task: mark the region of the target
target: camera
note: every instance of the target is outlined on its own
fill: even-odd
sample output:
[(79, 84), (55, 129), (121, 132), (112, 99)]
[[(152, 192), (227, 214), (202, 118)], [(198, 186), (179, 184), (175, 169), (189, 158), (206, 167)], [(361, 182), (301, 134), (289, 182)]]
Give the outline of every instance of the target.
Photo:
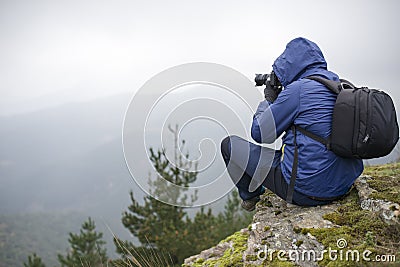
[(279, 80), (275, 74), (273, 70), (270, 74), (256, 74), (255, 79), (256, 86), (260, 86), (267, 85), (268, 82), (274, 89), (281, 89), (282, 86)]

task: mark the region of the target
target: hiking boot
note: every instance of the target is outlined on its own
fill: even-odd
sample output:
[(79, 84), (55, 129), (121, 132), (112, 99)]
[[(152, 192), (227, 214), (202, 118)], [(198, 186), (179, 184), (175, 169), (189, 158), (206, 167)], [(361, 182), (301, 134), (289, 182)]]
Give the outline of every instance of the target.
[(241, 204), (241, 207), (247, 211), (251, 212), (252, 211), (255, 209), (256, 203), (260, 201), (260, 197), (258, 196), (257, 196), (253, 198), (248, 200), (243, 200)]

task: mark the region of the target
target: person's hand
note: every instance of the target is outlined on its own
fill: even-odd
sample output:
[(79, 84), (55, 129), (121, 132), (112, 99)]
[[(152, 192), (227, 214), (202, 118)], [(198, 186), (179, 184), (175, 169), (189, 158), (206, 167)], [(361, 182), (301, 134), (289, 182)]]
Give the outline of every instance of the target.
[(269, 80), (266, 84), (266, 88), (264, 90), (264, 96), (267, 101), (271, 103), (273, 103), (276, 99), (281, 91), (282, 91), (281, 87), (273, 87), (270, 83), (270, 81)]

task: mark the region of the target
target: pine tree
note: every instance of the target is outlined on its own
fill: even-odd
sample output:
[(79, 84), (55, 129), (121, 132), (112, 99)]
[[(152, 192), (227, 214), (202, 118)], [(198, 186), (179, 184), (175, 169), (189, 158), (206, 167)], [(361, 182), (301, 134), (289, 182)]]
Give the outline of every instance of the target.
[[(239, 200), (237, 192), (231, 195), (225, 207), (225, 211), (217, 216), (212, 213), (211, 209), (206, 210), (203, 206), (192, 218), (188, 217), (187, 209), (177, 206), (173, 206), (159, 201), (150, 196), (144, 197), (144, 204), (140, 205), (131, 191), (130, 196), (132, 203), (123, 214), (121, 223), (141, 242), (142, 246), (138, 247), (127, 241), (122, 241), (116, 238), (114, 242), (117, 248), (117, 252), (122, 255), (122, 259), (116, 266), (152, 266), (164, 259), (164, 266), (182, 264), (184, 259), (218, 243), (222, 239), (243, 227), (247, 227), (251, 220), (251, 216), (244, 217), (238, 209), (239, 205)], [(178, 151), (177, 130), (169, 129), (175, 136), (175, 165), (170, 164), (164, 150), (155, 151), (150, 148), (150, 160), (157, 171), (165, 179), (184, 188), (179, 191), (173, 191), (165, 185), (161, 186), (155, 182), (149, 182), (154, 191), (152, 193), (171, 202), (188, 204), (188, 199), (195, 201), (197, 196), (186, 196), (184, 187), (187, 187), (197, 179), (197, 172), (190, 172), (191, 164), (183, 161), (180, 152), (184, 146), (184, 140)], [(157, 262), (152, 261), (151, 258), (158, 258)], [(189, 157), (188, 152), (184, 157)], [(130, 260), (134, 258), (137, 262)]]
[(28, 256), (28, 263), (24, 263), (24, 267), (46, 267), (44, 263), (42, 263), (42, 259), (34, 253), (33, 254)]
[(103, 266), (107, 261), (106, 249), (104, 248), (105, 242), (102, 240), (103, 234), (95, 231), (95, 223), (89, 216), (88, 220), (83, 223), (79, 234), (75, 234), (71, 233), (68, 235), (70, 236), (68, 240), (71, 246), (66, 256), (58, 254), (58, 260), (62, 267), (83, 266)]
[[(187, 255), (187, 251), (191, 244), (187, 239), (187, 227), (190, 221), (186, 211), (183, 207), (166, 204), (150, 196), (145, 197), (143, 206), (140, 205), (131, 192), (130, 195), (132, 203), (123, 214), (122, 221), (123, 225), (147, 248), (156, 249), (160, 254), (164, 251), (168, 251), (171, 261), (175, 264), (183, 261), (183, 257)], [(178, 186), (187, 187), (196, 180), (197, 173), (189, 170), (192, 166), (191, 163), (183, 160), (183, 156), (178, 152), (177, 128), (174, 129), (170, 128), (175, 137), (175, 152), (174, 150), (175, 165), (170, 163), (165, 153), (165, 150), (158, 150), (156, 153), (151, 147), (150, 152), (150, 159), (157, 172), (165, 179)], [(152, 194), (169, 202), (187, 204), (189, 196), (185, 195), (185, 189), (175, 190), (170, 186), (161, 185), (158, 181), (150, 182), (151, 188), (153, 188)], [(197, 196), (190, 196), (192, 202)], [(180, 146), (184, 148), (184, 140)], [(185, 155), (187, 159), (189, 155)]]

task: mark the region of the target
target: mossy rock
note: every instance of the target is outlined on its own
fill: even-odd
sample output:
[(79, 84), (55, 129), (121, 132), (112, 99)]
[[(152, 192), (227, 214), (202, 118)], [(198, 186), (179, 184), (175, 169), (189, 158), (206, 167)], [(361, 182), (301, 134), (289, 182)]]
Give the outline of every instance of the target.
[[(359, 193), (355, 187), (347, 197), (341, 200), (325, 212), (322, 218), (331, 222), (325, 226), (306, 224), (308, 228), (301, 224), (289, 229), (294, 231), (293, 244), (301, 249), (307, 248), (310, 243), (309, 239), (315, 237), (320, 244), (318, 248), (322, 248), (321, 243), (327, 249), (342, 251), (344, 256), (348, 252), (358, 251), (361, 258), (364, 251), (370, 251), (369, 259), (373, 259), (378, 255), (395, 255), (396, 262), (386, 262), (386, 266), (400, 266), (400, 223), (389, 224), (381, 218), (377, 212), (361, 208), (360, 203)], [(270, 261), (266, 260), (260, 265), (257, 257), (257, 253), (250, 244), (247, 252), (248, 242), (252, 243), (253, 236), (249, 240), (249, 233), (262, 235), (257, 244), (273, 246), (273, 243), (268, 242), (271, 237), (270, 233), (274, 233), (278, 230), (273, 228), (269, 221), (264, 220), (265, 224), (256, 232), (250, 225), (249, 230), (245, 229), (232, 235), (219, 243), (229, 243), (230, 247), (225, 250), (220, 258), (213, 258), (198, 260), (190, 265), (195, 267), (206, 266), (232, 267), (237, 266), (297, 266), (295, 262), (274, 260)], [(396, 203), (387, 207), (393, 212), (397, 210), (400, 202), (400, 163), (366, 167), (363, 174), (369, 187), (375, 190), (367, 198), (380, 199)], [(292, 215), (280, 207), (279, 202), (272, 202), (276, 196), (272, 193), (266, 192), (266, 196), (257, 205), (257, 215), (268, 213), (273, 218), (281, 220), (290, 220)], [(359, 261), (343, 259), (331, 260), (326, 252), (322, 260), (318, 262), (318, 266), (377, 266), (376, 262), (360, 259)], [(245, 252), (249, 254), (243, 259)]]
[(213, 266), (224, 267), (236, 267), (243, 266), (243, 254), (247, 247), (248, 233), (240, 232), (240, 231), (233, 234), (220, 242), (221, 243), (231, 243), (230, 248), (226, 249), (223, 256), (217, 259), (210, 259), (201, 261), (197, 260), (196, 263), (189, 265), (195, 267), (209, 267)]
[[(309, 233), (316, 237), (319, 242), (323, 244), (325, 248), (338, 249), (343, 249), (343, 251), (358, 250), (360, 254), (368, 249), (373, 253), (367, 257), (374, 259), (376, 255), (395, 255), (396, 262), (392, 262), (393, 266), (400, 266), (400, 252), (398, 248), (400, 243), (400, 224), (389, 225), (384, 222), (378, 215), (371, 211), (361, 209), (357, 192), (354, 188), (349, 196), (340, 201), (341, 204), (335, 212), (324, 215), (324, 219), (331, 221), (340, 227), (317, 229), (295, 229), (304, 234)], [(397, 203), (400, 203), (400, 163), (379, 166), (367, 167), (363, 174), (373, 176), (367, 181), (371, 188), (378, 190), (370, 196), (377, 199), (383, 199)], [(359, 261), (359, 262), (342, 260), (332, 261), (326, 256), (319, 264), (323, 266), (376, 266), (376, 262)], [(346, 240), (346, 247), (342, 248), (338, 247), (338, 240)]]

